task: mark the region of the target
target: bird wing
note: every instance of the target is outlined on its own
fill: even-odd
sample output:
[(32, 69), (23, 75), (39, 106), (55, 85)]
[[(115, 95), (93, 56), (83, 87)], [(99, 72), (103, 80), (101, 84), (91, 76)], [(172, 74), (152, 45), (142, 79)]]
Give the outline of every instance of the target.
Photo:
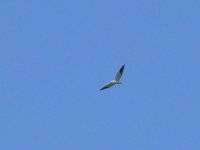
[(115, 77), (115, 80), (118, 81), (119, 81), (123, 73), (123, 72), (125, 65), (123, 65), (118, 71)]
[(110, 83), (106, 84), (105, 86), (100, 89), (101, 90), (103, 90), (109, 88), (114, 85), (111, 81)]

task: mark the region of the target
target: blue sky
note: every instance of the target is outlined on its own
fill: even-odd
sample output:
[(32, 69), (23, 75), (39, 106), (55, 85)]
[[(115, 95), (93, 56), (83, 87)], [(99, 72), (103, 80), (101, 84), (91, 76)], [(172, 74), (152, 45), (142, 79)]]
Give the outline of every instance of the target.
[[(127, 0), (123, 1), (115, 0), (103, 0), (99, 1), (85, 0), (68, 1), (60, 0), (32, 0), (28, 1), (22, 0), (1, 0), (0, 5), (0, 111), (0, 149), (7, 150), (112, 150), (199, 150), (200, 146), (200, 67), (200, 1), (194, 0), (170, 0), (166, 1), (156, 0), (143, 0), (137, 1)], [(126, 64), (122, 79), (123, 83), (107, 90), (99, 91), (102, 86), (113, 78), (116, 72), (122, 64)]]

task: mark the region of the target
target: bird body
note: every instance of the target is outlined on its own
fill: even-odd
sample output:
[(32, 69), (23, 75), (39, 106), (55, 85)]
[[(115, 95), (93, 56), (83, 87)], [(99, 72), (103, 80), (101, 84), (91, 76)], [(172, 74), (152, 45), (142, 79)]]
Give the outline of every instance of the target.
[(123, 65), (118, 71), (115, 77), (115, 79), (110, 82), (100, 89), (101, 90), (103, 90), (111, 87), (116, 84), (121, 84), (121, 82), (119, 82), (121, 77), (122, 76), (125, 65)]

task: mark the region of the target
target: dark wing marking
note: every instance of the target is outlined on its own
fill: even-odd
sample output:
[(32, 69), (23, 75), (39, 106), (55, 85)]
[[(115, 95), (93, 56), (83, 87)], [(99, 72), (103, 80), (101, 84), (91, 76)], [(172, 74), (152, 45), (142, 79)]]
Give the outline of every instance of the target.
[(109, 88), (114, 85), (111, 81), (110, 83), (109, 83), (100, 89), (100, 91), (105, 89)]

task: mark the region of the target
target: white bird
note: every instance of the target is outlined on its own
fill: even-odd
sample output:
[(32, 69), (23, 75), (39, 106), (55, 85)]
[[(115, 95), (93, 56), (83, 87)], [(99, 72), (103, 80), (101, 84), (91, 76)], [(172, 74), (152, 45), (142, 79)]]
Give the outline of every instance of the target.
[(119, 82), (120, 79), (123, 73), (123, 72), (125, 65), (123, 65), (118, 71), (116, 75), (114, 80), (113, 80), (109, 83), (105, 85), (105, 86), (100, 89), (101, 90), (103, 90), (111, 87), (116, 84), (121, 84), (121, 82)]

